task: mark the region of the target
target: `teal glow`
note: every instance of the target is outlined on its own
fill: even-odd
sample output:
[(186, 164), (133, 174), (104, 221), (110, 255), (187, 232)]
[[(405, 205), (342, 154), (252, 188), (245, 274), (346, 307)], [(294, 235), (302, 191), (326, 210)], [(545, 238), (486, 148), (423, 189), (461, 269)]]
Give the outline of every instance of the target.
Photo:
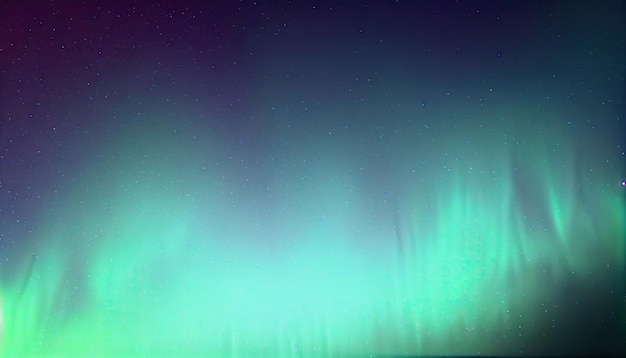
[[(110, 161), (85, 164), (91, 174), (67, 188), (67, 197), (42, 224), (34, 258), (25, 255), (18, 277), (3, 280), (0, 292), (0, 351), (4, 356), (45, 355), (114, 356), (164, 355), (301, 357), (377, 354), (516, 354), (510, 349), (523, 343), (517, 332), (531, 333), (539, 327), (522, 327), (516, 317), (539, 314), (542, 303), (553, 294), (548, 288), (566, 277), (584, 277), (608, 265), (622, 271), (624, 267), (626, 206), (623, 191), (600, 180), (581, 183), (576, 179), (581, 166), (574, 154), (574, 141), (559, 137), (557, 148), (529, 135), (521, 136), (536, 145), (523, 156), (508, 144), (484, 145), (461, 161), (443, 169), (427, 168), (421, 175), (402, 174), (402, 166), (390, 166), (391, 174), (404, 180), (389, 187), (397, 198), (384, 198), (382, 185), (363, 181), (352, 163), (336, 158), (342, 147), (316, 157), (316, 148), (297, 154), (282, 153), (290, 168), (246, 191), (238, 185), (246, 173), (232, 164), (209, 165), (206, 159), (178, 160), (185, 153), (208, 152), (187, 142), (167, 126), (136, 138), (133, 132), (115, 140)], [(509, 332), (508, 345), (493, 345), (492, 336)], [(305, 169), (296, 165), (302, 157), (313, 158)], [(463, 145), (449, 144), (445, 150), (463, 152)], [(620, 173), (602, 173), (608, 178)]]

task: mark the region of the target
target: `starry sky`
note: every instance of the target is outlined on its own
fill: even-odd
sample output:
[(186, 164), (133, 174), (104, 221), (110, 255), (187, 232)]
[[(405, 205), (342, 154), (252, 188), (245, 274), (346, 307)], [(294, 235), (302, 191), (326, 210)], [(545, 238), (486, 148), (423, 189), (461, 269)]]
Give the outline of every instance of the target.
[(624, 117), (625, 30), (623, 1), (550, 1), (350, 1), (346, 2), (162, 1), (2, 1), (0, 11), (0, 353), (9, 356), (265, 356), (269, 357), (626, 354), (626, 186), (626, 123)]

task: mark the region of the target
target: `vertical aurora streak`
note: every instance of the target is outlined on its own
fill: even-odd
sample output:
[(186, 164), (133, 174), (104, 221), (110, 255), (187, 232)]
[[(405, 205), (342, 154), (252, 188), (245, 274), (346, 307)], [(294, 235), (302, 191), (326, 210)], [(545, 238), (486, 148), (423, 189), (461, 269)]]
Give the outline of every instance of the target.
[[(582, 3), (490, 5), (469, 3), (471, 11), (456, 5), (413, 4), (373, 5), (374, 9), (337, 7), (333, 12), (301, 5), (290, 8), (258, 5), (208, 7), (192, 2), (180, 7), (138, 3), (137, 9), (56, 5), (62, 19), (96, 17), (94, 24), (79, 19), (72, 31), (62, 29), (48, 49), (50, 27), (61, 28), (47, 8), (37, 8), (31, 19), (9, 20), (28, 8), (2, 4), (0, 43), (2, 51), (2, 144), (0, 236), (0, 356), (110, 356), (321, 357), (409, 355), (521, 355), (625, 352), (626, 316), (626, 205), (623, 108), (624, 51), (622, 39), (604, 30), (624, 27), (624, 20), (611, 16), (624, 6), (615, 2), (582, 18)], [(93, 41), (71, 47), (78, 31)], [(117, 14), (123, 15), (116, 30), (104, 28)], [(44, 62), (43, 57), (61, 60), (59, 70)], [(138, 13), (161, 26), (146, 28)], [(499, 24), (497, 16), (515, 24)], [(607, 25), (594, 28), (600, 17)], [(592, 76), (580, 68), (599, 72)]]

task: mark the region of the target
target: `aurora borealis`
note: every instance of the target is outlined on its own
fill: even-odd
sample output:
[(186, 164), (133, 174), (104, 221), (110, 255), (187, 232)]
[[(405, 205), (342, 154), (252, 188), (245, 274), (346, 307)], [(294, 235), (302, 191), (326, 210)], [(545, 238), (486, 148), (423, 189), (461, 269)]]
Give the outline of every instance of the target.
[(624, 104), (624, 2), (517, 2), (211, 2), (195, 1), (25, 2), (0, 3), (0, 356), (288, 357), (626, 354), (626, 315), (626, 172)]

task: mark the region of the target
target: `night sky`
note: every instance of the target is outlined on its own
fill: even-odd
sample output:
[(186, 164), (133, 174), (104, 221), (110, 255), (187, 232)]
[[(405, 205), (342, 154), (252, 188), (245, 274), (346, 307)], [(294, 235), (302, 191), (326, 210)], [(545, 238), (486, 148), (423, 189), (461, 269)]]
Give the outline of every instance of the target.
[(480, 1), (233, 2), (209, 1), (2, 1), (0, 13), (0, 356), (260, 356), (267, 357), (626, 354), (626, 121), (624, 117), (625, 32), (624, 3), (613, 1)]

